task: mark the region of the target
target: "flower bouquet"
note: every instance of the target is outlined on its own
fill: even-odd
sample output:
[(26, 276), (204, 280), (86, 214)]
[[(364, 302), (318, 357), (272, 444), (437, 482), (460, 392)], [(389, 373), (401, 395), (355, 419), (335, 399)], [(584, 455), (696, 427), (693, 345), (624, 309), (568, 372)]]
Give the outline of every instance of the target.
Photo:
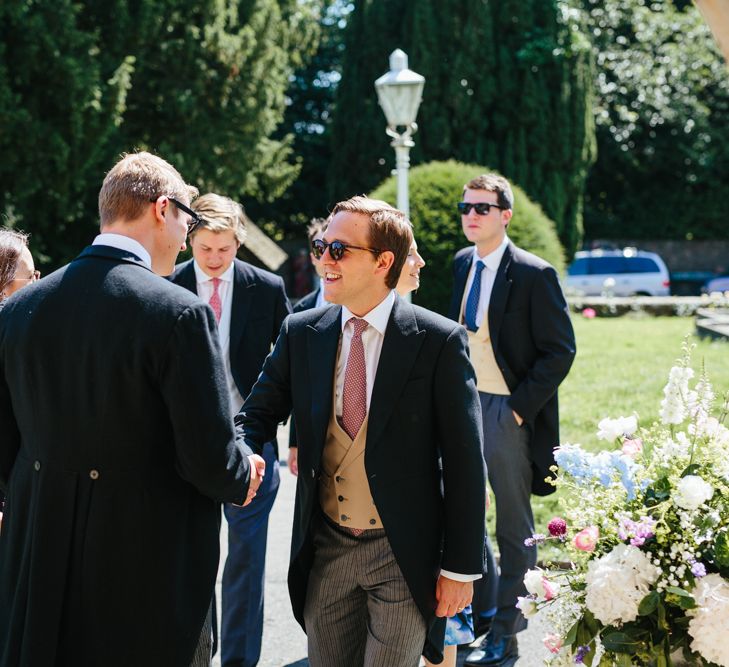
[(660, 410), (660, 420), (647, 429), (639, 429), (636, 416), (602, 420), (596, 437), (614, 443), (616, 448), (589, 454), (579, 445), (562, 444), (556, 451), (555, 484), (565, 492), (560, 502), (564, 515), (550, 521), (546, 535), (534, 535), (527, 543), (560, 540), (571, 561), (569, 567), (530, 570), (524, 578), (528, 594), (517, 603), (526, 617), (541, 612), (551, 629), (544, 642), (552, 655), (549, 664), (655, 665), (660, 667), (680, 663), (729, 666), (729, 430), (724, 425), (726, 401), (717, 416), (712, 416), (714, 394), (704, 372), (691, 387), (694, 372), (690, 366), (690, 346), (685, 343), (683, 359), (670, 372)]

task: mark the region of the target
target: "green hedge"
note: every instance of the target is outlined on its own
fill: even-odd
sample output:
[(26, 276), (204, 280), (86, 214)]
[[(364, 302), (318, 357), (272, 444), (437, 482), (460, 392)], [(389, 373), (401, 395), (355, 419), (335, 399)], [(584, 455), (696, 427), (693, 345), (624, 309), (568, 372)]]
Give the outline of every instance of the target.
[[(414, 302), (440, 313), (447, 312), (452, 286), (452, 260), (456, 251), (468, 245), (461, 229), (460, 217), (455, 204), (460, 201), (463, 185), (477, 175), (491, 171), (488, 167), (448, 161), (427, 163), (410, 170), (410, 212), (420, 253), (427, 262), (421, 277), (421, 289), (413, 297)], [(517, 245), (547, 260), (561, 273), (564, 269), (564, 254), (553, 223), (536, 203), (532, 202), (519, 187), (513, 186), (515, 199), (514, 215), (508, 229), (508, 235)], [(394, 175), (379, 185), (370, 195), (396, 206), (396, 180)]]

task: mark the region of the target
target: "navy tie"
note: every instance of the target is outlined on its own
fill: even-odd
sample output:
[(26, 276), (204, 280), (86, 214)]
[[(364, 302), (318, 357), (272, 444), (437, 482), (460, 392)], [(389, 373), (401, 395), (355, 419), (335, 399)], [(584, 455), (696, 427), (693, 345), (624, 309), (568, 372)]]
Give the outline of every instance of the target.
[(474, 277), (466, 303), (464, 320), (466, 328), (470, 331), (475, 332), (479, 329), (476, 322), (481, 290), (481, 273), (485, 267), (484, 263), (479, 261), (476, 265)]

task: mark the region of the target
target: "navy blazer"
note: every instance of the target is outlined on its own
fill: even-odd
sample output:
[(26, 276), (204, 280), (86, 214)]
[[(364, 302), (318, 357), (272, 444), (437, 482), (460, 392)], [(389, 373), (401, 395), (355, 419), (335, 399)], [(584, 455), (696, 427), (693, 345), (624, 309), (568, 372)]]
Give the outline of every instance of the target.
[[(276, 340), (284, 320), (292, 311), (281, 276), (257, 268), (236, 258), (234, 264), (234, 280), (229, 349), (232, 375), (241, 396), (246, 399), (260, 372), (264, 362)], [(192, 259), (177, 266), (169, 280), (197, 294), (197, 282)]]
[[(525, 421), (531, 433), (531, 453), (534, 472), (532, 491), (538, 495), (549, 495), (556, 488), (544, 481), (555, 463), (553, 449), (559, 445), (558, 387), (568, 373), (576, 353), (575, 339), (567, 305), (555, 269), (544, 260), (509, 243), (501, 260), (493, 287), (488, 310), (489, 333), (494, 355), (511, 393), (508, 403)], [(473, 246), (458, 251), (454, 260), (454, 287), (448, 315), (452, 319), (458, 321), (466, 283), (473, 260)]]
[[(482, 454), (481, 413), (473, 369), (468, 359), (466, 331), (461, 326), (397, 297), (386, 330), (371, 398), (365, 460), (371, 493), (396, 559), (429, 629), (424, 653), (432, 662), (441, 662), (445, 619), (435, 619), (435, 585), (440, 568), (465, 574), (482, 572), (484, 564), (485, 466)], [(299, 469), (289, 574), (289, 588), (295, 617), (302, 624), (308, 579), (313, 559), (313, 534), (321, 515), (318, 494), (321, 459), (332, 408), (333, 381), (341, 330), (341, 306), (330, 305), (296, 314), (287, 319), (274, 349), (250, 395), (236, 419), (238, 436), (248, 443), (265, 443), (275, 432), (277, 422), (293, 409), (297, 419)]]

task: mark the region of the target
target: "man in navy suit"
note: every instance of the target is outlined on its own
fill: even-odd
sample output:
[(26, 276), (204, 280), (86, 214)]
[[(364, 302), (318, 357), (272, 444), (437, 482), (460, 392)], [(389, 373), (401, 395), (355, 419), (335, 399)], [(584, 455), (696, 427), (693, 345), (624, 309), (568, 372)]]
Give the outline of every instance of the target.
[[(256, 268), (236, 258), (236, 253), (245, 237), (245, 218), (241, 206), (227, 198), (214, 194), (207, 194), (194, 201), (193, 208), (202, 221), (190, 238), (193, 259), (178, 266), (171, 278), (173, 282), (196, 293), (211, 306), (218, 322), (218, 334), (225, 365), (225, 372), (232, 414), (239, 410), (253, 385), (286, 317), (291, 311), (282, 279), (274, 274)], [(266, 464), (266, 475), (252, 503), (244, 508), (226, 504), (223, 508), (228, 524), (228, 555), (224, 569), (222, 589), (221, 656), (223, 667), (255, 667), (260, 657), (263, 617), (264, 570), (268, 519), (279, 485), (278, 447), (275, 437), (262, 448)]]
[(458, 204), (464, 235), (473, 245), (458, 252), (454, 262), (455, 283), (449, 316), (466, 325), (483, 417), (484, 453), (496, 502), (496, 535), (501, 556), (498, 570), (487, 540), (488, 568), (483, 579), (476, 584), (474, 610), (477, 616), (492, 617), (491, 628), (480, 648), (472, 652), (465, 661), (468, 666), (510, 664), (518, 654), (515, 634), (527, 625), (516, 606), (517, 596), (524, 595), (523, 576), (536, 562), (536, 548), (523, 545), (534, 532), (530, 493), (546, 495), (555, 489), (544, 481), (554, 463), (553, 448), (559, 444), (557, 388), (568, 372), (575, 354), (575, 340), (567, 307), (555, 270), (547, 262), (515, 246), (505, 234), (513, 212), (513, 192), (507, 180), (496, 174), (484, 174), (464, 185), (463, 201)]

